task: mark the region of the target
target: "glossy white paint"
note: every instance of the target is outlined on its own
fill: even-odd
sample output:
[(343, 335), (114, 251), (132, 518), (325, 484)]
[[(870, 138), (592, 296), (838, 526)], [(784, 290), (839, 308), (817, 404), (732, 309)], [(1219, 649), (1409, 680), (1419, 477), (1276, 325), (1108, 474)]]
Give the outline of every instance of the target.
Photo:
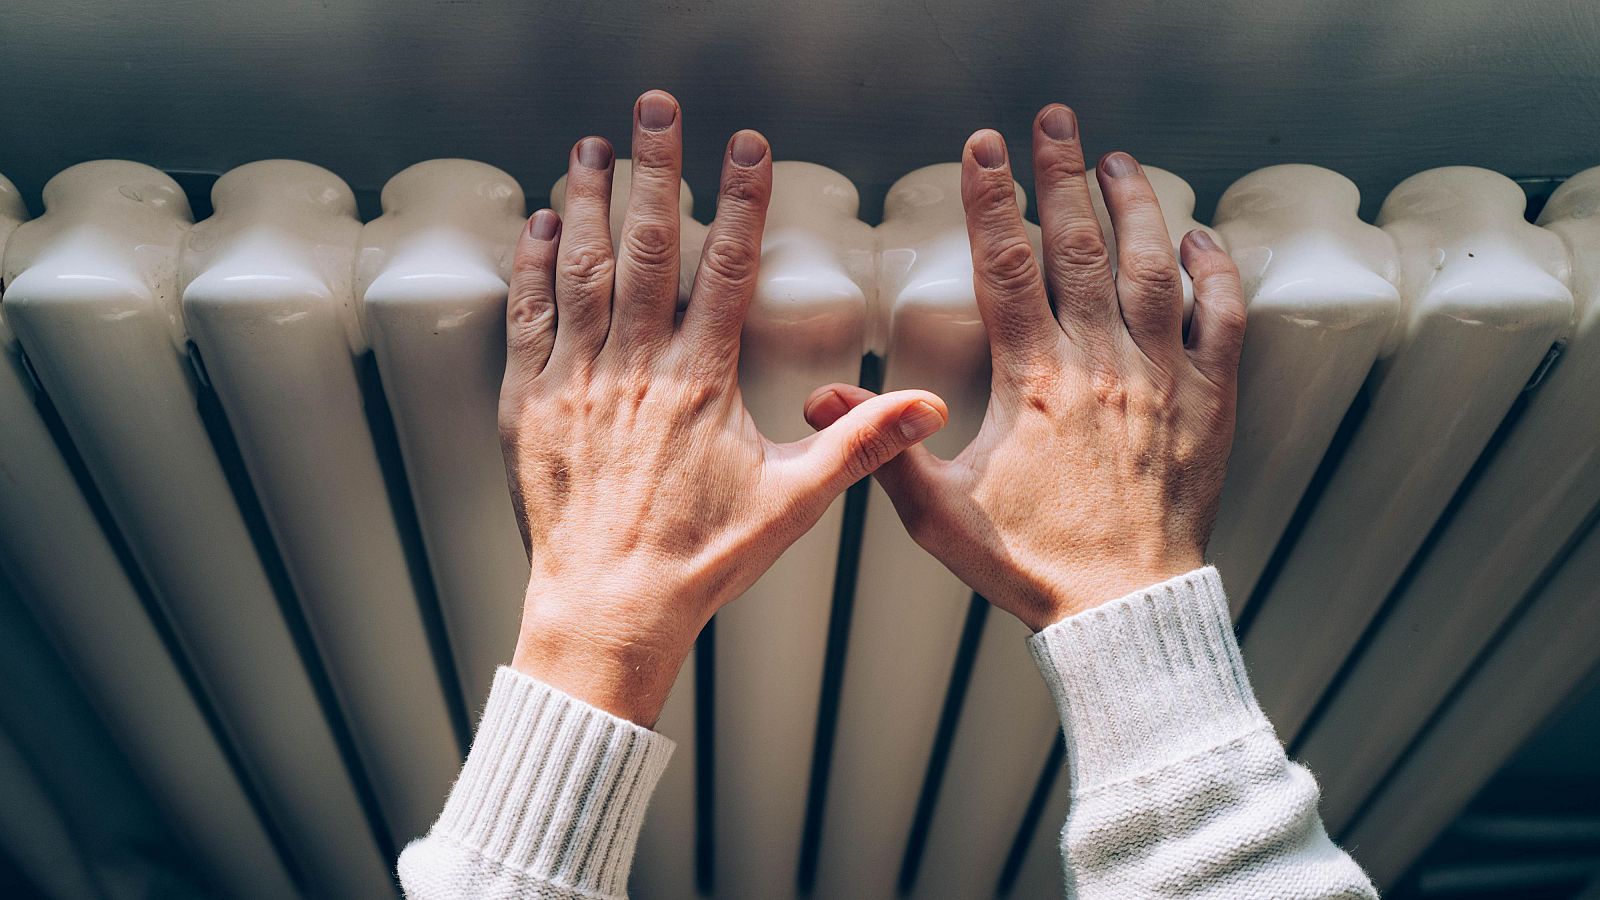
[[(716, 895), (729, 898), (778, 898), (796, 895), (799, 858), (843, 511), (842, 498), (742, 596), (717, 614), (715, 681)], [(773, 191), (763, 240), (758, 281), (744, 329), (740, 353), (740, 390), (761, 433), (776, 441), (795, 441), (814, 433), (801, 414), (804, 401), (816, 387), (835, 382), (854, 384), (859, 380), (875, 261), (873, 229), (856, 217), (860, 199), (852, 183), (834, 171), (811, 163), (784, 161), (773, 165)]]
[[(641, 831), (635, 867), (630, 877), (630, 890), (642, 900), (679, 900), (699, 896), (695, 881), (696, 787), (695, 666), (693, 654), (685, 662), (655, 730), (673, 739), (677, 745), (673, 761), (653, 797)], [(688, 298), (707, 228), (692, 218), (693, 197), (686, 183), (680, 190), (680, 302)], [(614, 164), (613, 189), (608, 217), (614, 246), (618, 243), (631, 189), (631, 160), (617, 159)], [(557, 213), (564, 212), (565, 175), (551, 188), (551, 206)]]
[[(315, 720), (294, 719), (298, 670), (237, 514), (194, 413), (176, 286), (191, 279), (189, 318), (303, 596), (310, 578), (335, 583), (353, 559), (402, 584), (406, 577), (359, 405), (349, 404), (355, 357), (369, 340), (385, 385), (469, 707), (476, 711), (494, 666), (508, 658), (526, 565), (506, 499), (494, 426), (510, 250), (524, 221), (520, 188), (496, 168), (442, 159), (400, 172), (384, 192), (385, 215), (357, 232), (348, 197), (331, 173), (298, 163), (245, 168), (261, 195), (224, 197), (241, 172), (219, 183), (218, 217), (197, 228), (181, 281), (174, 266), (185, 220), (163, 176), (123, 163), (98, 196), (68, 204), (57, 189), (44, 222), (21, 230), (29, 254), (0, 253), (22, 292), (5, 307), (127, 534), (295, 853), (310, 872), (343, 854), (382, 876), (358, 818), (331, 825), (350, 796)], [(1475, 169), (1425, 172), (1391, 196), (1380, 231), (1357, 221), (1354, 186), (1326, 169), (1284, 165), (1246, 176), (1223, 197), (1216, 232), (1240, 262), (1251, 305), (1234, 468), (1213, 550), (1238, 606), (1253, 584), (1368, 368), (1373, 405), (1313, 517), (1283, 576), (1326, 587), (1310, 595), (1276, 584), (1250, 637), (1257, 682), (1268, 705), (1314, 700), (1427, 530), (1552, 337), (1565, 332), (1563, 239), (1577, 260), (1578, 321), (1568, 347), (1348, 681), (1371, 695), (1336, 699), (1324, 723), (1347, 713), (1349, 733), (1306, 743), (1336, 817), (1341, 796), (1363, 798), (1454, 681), (1600, 495), (1592, 342), (1596, 303), (1595, 173), (1577, 176), (1546, 208), (1548, 234), (1521, 223), (1507, 181)], [(886, 357), (886, 387), (930, 387), (952, 404), (952, 425), (933, 447), (950, 457), (975, 433), (988, 397), (988, 350), (974, 301), (954, 165), (913, 172), (896, 186), (879, 229), (857, 221), (854, 188), (838, 174), (809, 164), (779, 163), (757, 297), (744, 338), (740, 383), (759, 424), (777, 440), (806, 435), (799, 403), (818, 383), (855, 380), (864, 345)], [(874, 488), (850, 637), (816, 896), (893, 893), (970, 593), (906, 537), (887, 499)], [(792, 895), (838, 540), (837, 507), (747, 595), (719, 615), (716, 639), (715, 880), (722, 896)], [(982, 897), (994, 886), (1058, 725), (1014, 620), (992, 611), (981, 636), (916, 884), (917, 897)], [(9, 518), (13, 494), (0, 497), (0, 561), (40, 586), (63, 642), (141, 676), (89, 689), (150, 719), (112, 725), (126, 744), (183, 714), (162, 684), (161, 648), (40, 425), (0, 434), (0, 466), (25, 457), (39, 491), (68, 498), (43, 514)], [(695, 810), (693, 663), (687, 666), (658, 726), (680, 744), (646, 822), (634, 877), (636, 897), (693, 898)], [(1055, 895), (1067, 785), (1057, 778), (1011, 896)], [(1194, 226), (1192, 193), (1177, 176), (1150, 167), (1174, 241)], [(318, 501), (366, 480), (364, 512), (314, 542)], [(687, 294), (705, 235), (684, 189), (681, 293)], [(0, 367), (0, 417), (33, 412), (21, 374)], [(224, 800), (164, 797), (175, 824), (189, 831)], [(360, 662), (327, 642), (329, 606), (307, 603), (331, 670)], [(80, 571), (52, 569), (45, 541), (83, 547)], [(289, 464), (321, 435), (344, 435), (302, 473)], [(304, 560), (306, 546), (370, 546), (340, 560)], [(1450, 637), (1415, 645), (1398, 631), (1437, 621)], [(611, 226), (620, 230), (630, 170), (620, 161)], [(249, 705), (270, 680), (281, 695), (260, 700), (298, 724), (288, 726)], [(249, 331), (242, 322), (265, 309), (293, 320)], [(18, 207), (0, 182), (0, 240)], [(783, 634), (782, 647), (756, 654), (754, 635)], [(172, 762), (128, 752), (142, 774)], [(353, 460), (366, 474), (317, 481)], [(87, 632), (108, 616), (122, 616), (117, 631)], [(267, 401), (307, 390), (291, 411)], [(358, 742), (384, 729), (355, 722)]]
[[(885, 495), (875, 484), (868, 505), (840, 702), (815, 892), (817, 896), (892, 896), (972, 592), (909, 538)], [(885, 355), (884, 389), (924, 388), (944, 398), (950, 410), (950, 424), (927, 443), (936, 454), (953, 458), (975, 436), (985, 414), (989, 389), (989, 347), (973, 293), (971, 260), (959, 193), (959, 163), (920, 168), (897, 182), (886, 200), (884, 221), (876, 230), (879, 252), (877, 285), (879, 351)]]
[(8, 179), (0, 174), (0, 257), (3, 257), (5, 243), (17, 226), (28, 217), (27, 210), (17, 189)]
[[(55, 445), (39, 412), (17, 345), (0, 314), (0, 471), (9, 476), (0, 497), (0, 565), (79, 679), (136, 774), (143, 780), (215, 884), (234, 897), (292, 894), (292, 881), (246, 794)], [(3, 251), (5, 224), (0, 220), (0, 247)], [(61, 562), (70, 547), (71, 566)]]
[(1285, 740), (1292, 740), (1528, 379), (1572, 317), (1567, 255), (1558, 237), (1523, 221), (1524, 194), (1509, 178), (1485, 170), (1459, 167), (1426, 171), (1404, 181), (1386, 199), (1378, 222), (1396, 242), (1401, 261), (1402, 317), (1370, 378), (1371, 404), (1244, 639), (1243, 648), (1262, 706)]
[(433, 160), (410, 166), (389, 180), (382, 194), (384, 214), (363, 228), (355, 280), (364, 324), (387, 395), (468, 714), (475, 720), (485, 701), (497, 666), (510, 661), (528, 575), (527, 557), (512, 514), (499, 444), (496, 401), (504, 366), (505, 306), (512, 253), (525, 220), (522, 188), (497, 168), (466, 160)]
[(44, 216), (15, 230), (6, 250), (3, 268), (7, 317), (147, 577), (159, 596), (238, 748), (309, 878), (333, 896), (392, 897), (389, 878), (325, 719), (197, 410), (176, 283), (178, 248), (190, 228), (188, 204), (172, 180), (154, 169), (130, 162), (102, 161), (72, 166), (46, 185)]
[(241, 166), (219, 178), (212, 192), (215, 215), (191, 228), (179, 261), (184, 318), (211, 383), (221, 400), (267, 519), (396, 845), (425, 833), (438, 814), (461, 759), (366, 417), (355, 355), (365, 352), (351, 279), (360, 228), (349, 188), (331, 172), (306, 163), (273, 159)]
[(1228, 188), (1218, 205), (1215, 227), (1239, 267), (1250, 312), (1239, 377), (1237, 422), (1229, 473), (1208, 555), (1222, 572), (1235, 615), (1243, 608), (1347, 410), (1362, 385), (1400, 310), (1399, 263), (1393, 242), (1385, 232), (1356, 218), (1360, 198), (1355, 185), (1339, 173), (1309, 165), (1279, 165), (1249, 174)]
[(1529, 398), (1529, 405), (1440, 538), (1301, 747), (1303, 758), (1322, 778), (1324, 819), (1335, 832), (1348, 825), (1358, 808), (1487, 643), (1600, 500), (1600, 342), (1600, 188), (1600, 169), (1590, 169), (1573, 177), (1554, 193), (1541, 215), (1539, 223), (1562, 238), (1573, 259), (1572, 285), (1577, 314), (1561, 358)]
[(999, 610), (990, 609), (982, 636), (912, 896), (920, 898), (967, 898), (987, 896), (994, 891), (1016, 836), (1021, 815), (1031, 798), (1061, 724), (1053, 702), (1025, 643), (1031, 631), (1015, 618)]
[(1385, 783), (1343, 838), (1381, 889), (1392, 885), (1527, 739), (1598, 671), (1594, 636), (1600, 632), (1600, 602), (1596, 602), (1594, 586), (1600, 579), (1600, 528), (1593, 528), (1491, 651)]

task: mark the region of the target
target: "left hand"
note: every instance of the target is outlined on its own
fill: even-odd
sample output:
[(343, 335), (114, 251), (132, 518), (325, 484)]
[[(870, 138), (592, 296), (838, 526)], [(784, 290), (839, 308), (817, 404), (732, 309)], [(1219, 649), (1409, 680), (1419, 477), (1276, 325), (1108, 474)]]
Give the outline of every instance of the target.
[(678, 317), (681, 115), (677, 102), (665, 92), (650, 91), (634, 107), (632, 190), (618, 248), (612, 249), (608, 219), (614, 154), (603, 138), (585, 137), (570, 153), (565, 224), (549, 209), (535, 213), (518, 244), (508, 306), (507, 365), (500, 398), (500, 429), (512, 498), (532, 566), (513, 667), (589, 703), (647, 726), (654, 722), (700, 630), (716, 610), (746, 590), (846, 487), (944, 426), (948, 414), (942, 400), (926, 391), (898, 391), (861, 404), (817, 434), (795, 443), (777, 444), (761, 435), (743, 404), (737, 380), (740, 334), (755, 285), (772, 176), (770, 147), (756, 131), (738, 132), (725, 152), (718, 205), (687, 308)]

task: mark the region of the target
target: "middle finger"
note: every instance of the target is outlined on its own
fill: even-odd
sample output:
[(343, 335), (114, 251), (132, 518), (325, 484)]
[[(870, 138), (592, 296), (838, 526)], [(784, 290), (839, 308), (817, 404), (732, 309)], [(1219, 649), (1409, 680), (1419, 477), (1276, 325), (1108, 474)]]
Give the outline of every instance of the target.
[(679, 289), (680, 241), (681, 113), (677, 101), (665, 91), (653, 90), (642, 95), (635, 105), (630, 193), (617, 252), (616, 295), (612, 323), (613, 338), (624, 352), (670, 338)]

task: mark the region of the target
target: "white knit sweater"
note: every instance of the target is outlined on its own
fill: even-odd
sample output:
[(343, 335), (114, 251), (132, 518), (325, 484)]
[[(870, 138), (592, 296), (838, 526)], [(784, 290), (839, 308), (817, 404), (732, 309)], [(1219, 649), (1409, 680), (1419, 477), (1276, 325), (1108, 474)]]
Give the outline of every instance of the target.
[[(1310, 773), (1289, 761), (1255, 701), (1233, 634), (1219, 576), (1208, 566), (1057, 623), (1030, 639), (1030, 648), (1058, 704), (1064, 724), (1073, 802), (1062, 836), (1066, 896), (1089, 899), (1193, 897), (1276, 900), (1377, 896), (1357, 865), (1328, 839), (1317, 812), (1318, 791)], [(427, 836), (409, 845), (399, 859), (399, 879), (411, 900), (450, 898), (538, 898), (542, 900), (596, 900), (623, 897), (645, 805), (674, 748), (668, 739), (599, 710), (504, 667), (498, 673), (473, 748), (440, 818)]]

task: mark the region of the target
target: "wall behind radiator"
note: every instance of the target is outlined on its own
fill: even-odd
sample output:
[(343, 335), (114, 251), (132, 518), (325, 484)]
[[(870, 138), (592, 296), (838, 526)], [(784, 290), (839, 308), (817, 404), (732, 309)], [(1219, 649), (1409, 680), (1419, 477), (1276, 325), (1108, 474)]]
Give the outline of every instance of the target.
[(1356, 179), (1370, 214), (1390, 186), (1417, 170), (1444, 164), (1477, 164), (1518, 176), (1566, 175), (1600, 160), (1600, 5), (1588, 0), (1388, 0), (1246, 0), (1058, 3), (942, 0), (649, 0), (635, 3), (544, 0), (159, 0), (7, 0), (0, 4), (0, 166), (38, 209), (37, 191), (51, 174), (76, 161), (109, 156), (134, 158), (170, 170), (214, 173), (263, 157), (292, 157), (327, 165), (360, 190), (375, 190), (398, 169), (424, 158), (458, 155), (488, 161), (519, 177), (535, 200), (562, 171), (568, 145), (589, 131), (603, 133), (625, 150), (631, 100), (651, 85), (672, 89), (687, 107), (689, 181), (700, 197), (710, 196), (723, 142), (736, 127), (759, 127), (772, 138), (778, 157), (824, 162), (856, 181), (871, 220), (889, 183), (914, 167), (957, 157), (964, 136), (981, 125), (1005, 129), (1015, 158), (1026, 159), (1030, 116), (1045, 101), (1060, 99), (1078, 108), (1092, 152), (1121, 148), (1185, 176), (1199, 191), (1202, 215), (1231, 180), (1261, 165), (1295, 160), (1327, 165)]

